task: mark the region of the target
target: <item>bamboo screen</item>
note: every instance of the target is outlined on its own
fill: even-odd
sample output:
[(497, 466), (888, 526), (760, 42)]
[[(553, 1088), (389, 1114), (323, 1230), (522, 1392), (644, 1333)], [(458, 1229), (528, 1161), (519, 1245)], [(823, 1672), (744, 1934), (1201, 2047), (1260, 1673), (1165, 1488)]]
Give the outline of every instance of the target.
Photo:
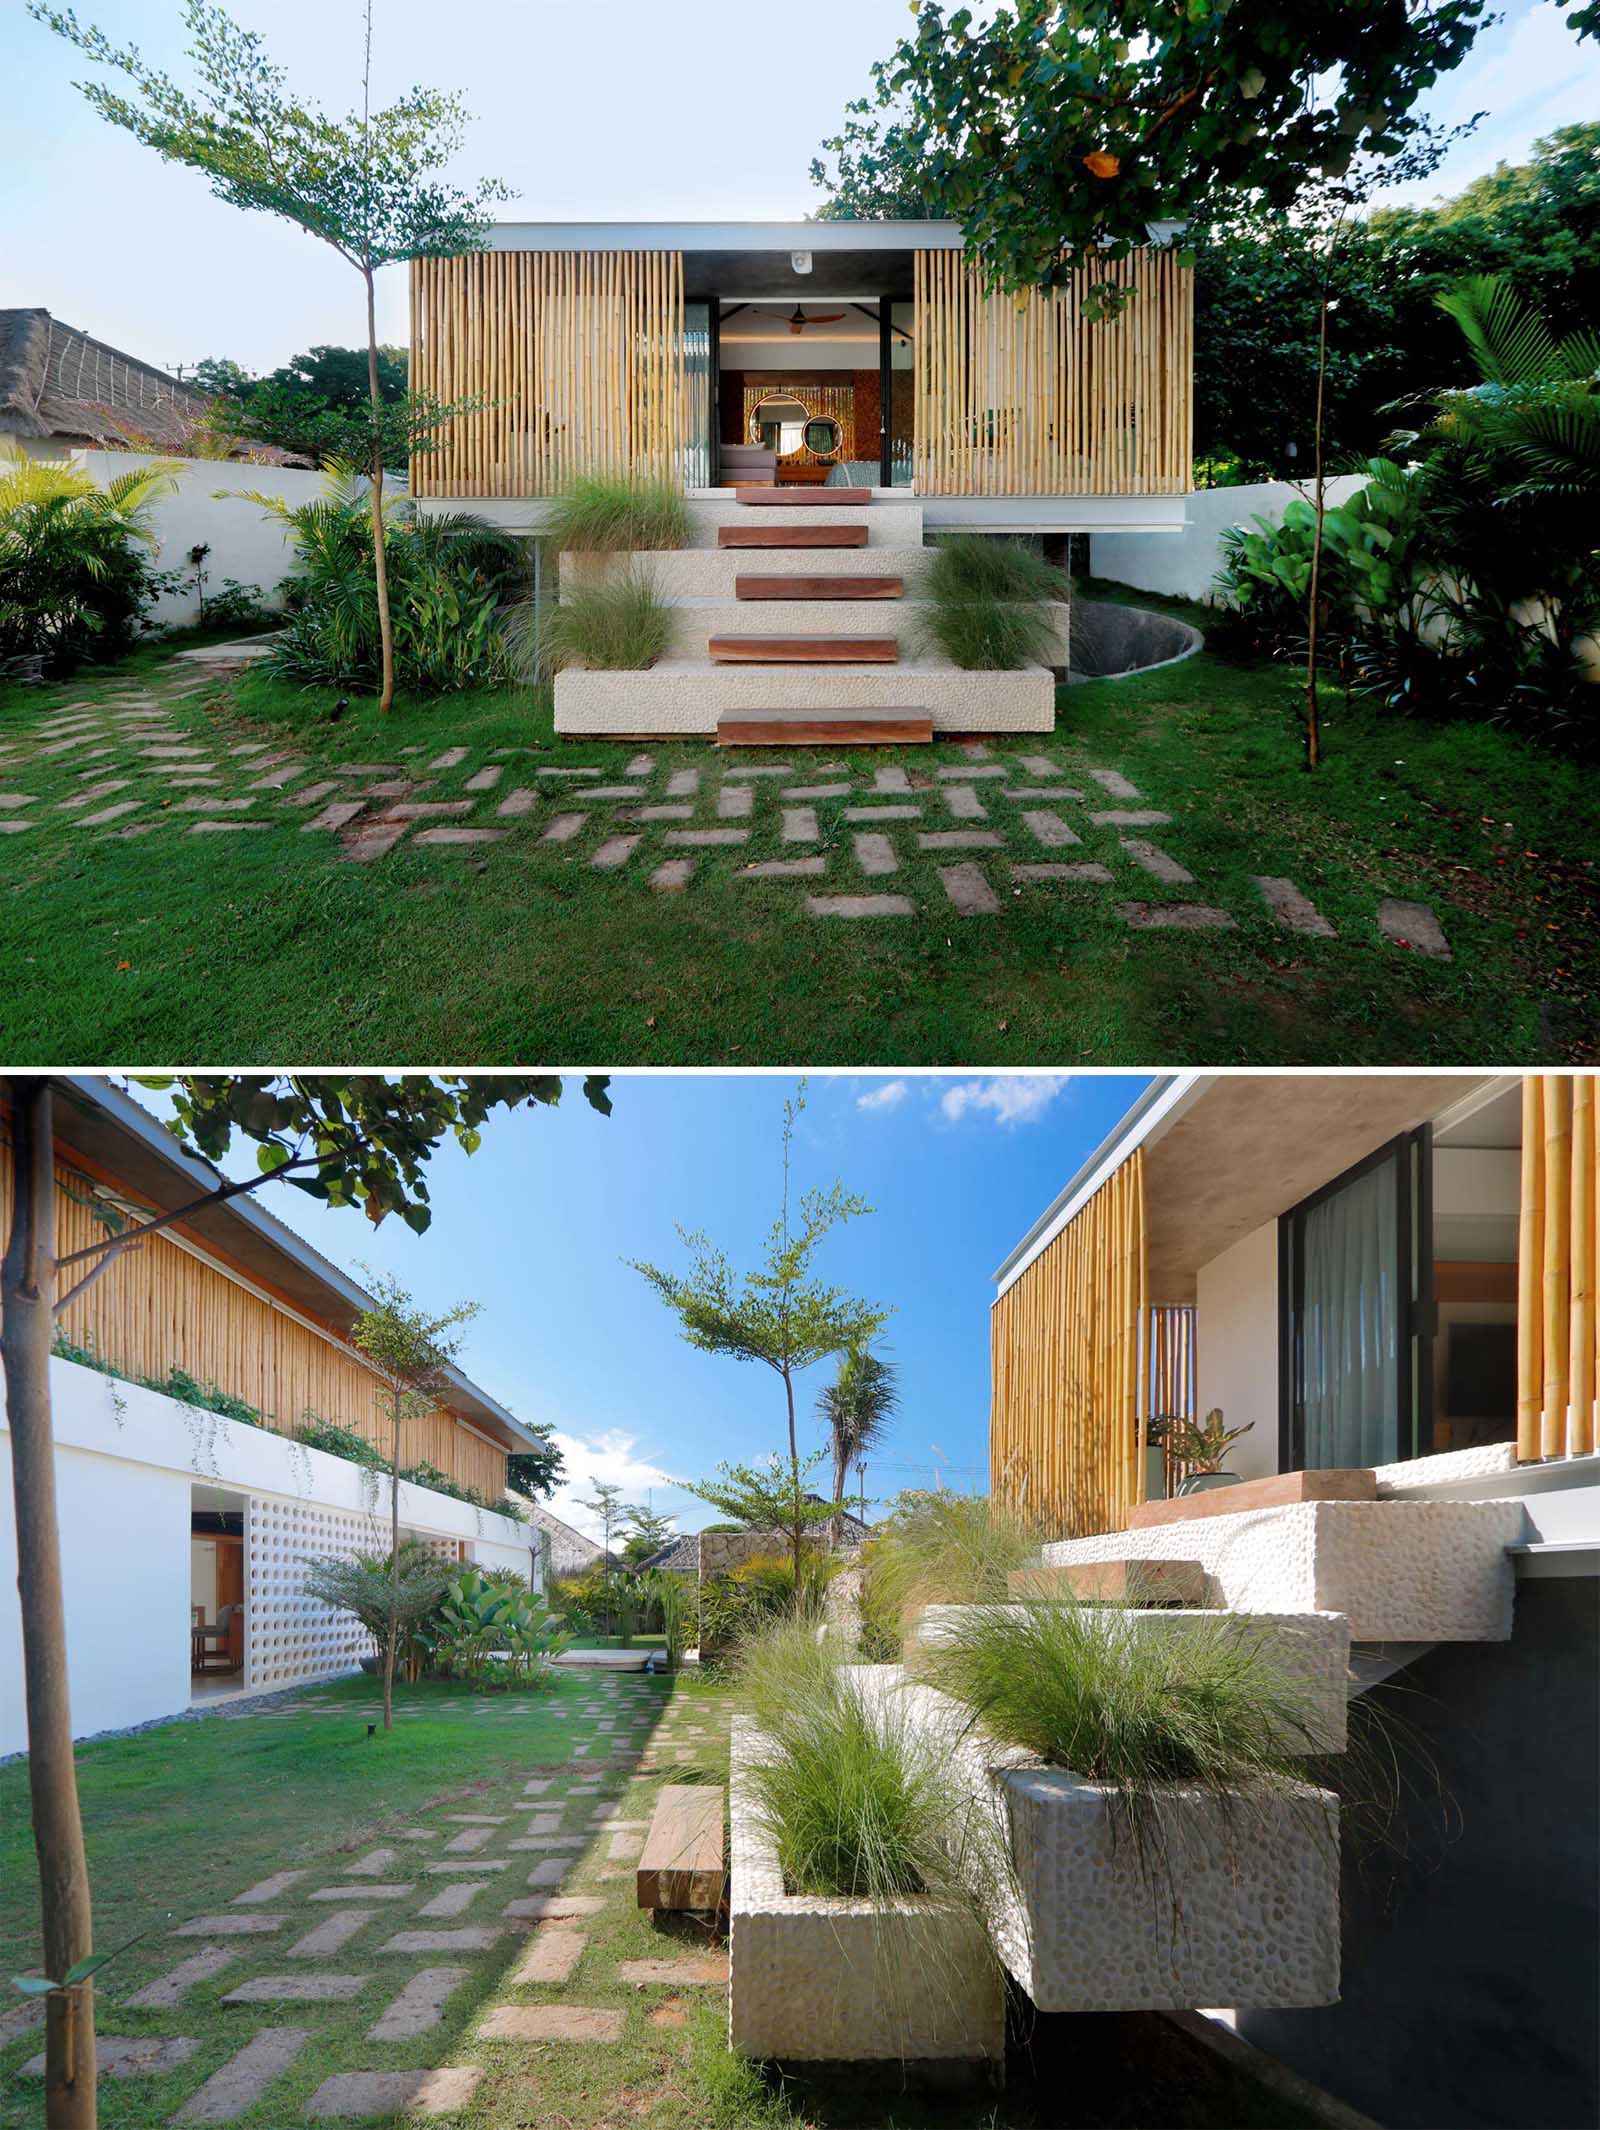
[(682, 254), (663, 251), (597, 252), (488, 251), (411, 262), (411, 389), (446, 403), (477, 396), (484, 403), (442, 426), (436, 448), (412, 456), (411, 487), (414, 495), (519, 496), (550, 494), (575, 474), (606, 473), (682, 479), (687, 434)]
[[(291, 1434), (308, 1409), (384, 1447), (375, 1376), (357, 1357), (161, 1235), (126, 1253), (67, 1310), (59, 1326), (67, 1341), (100, 1357), (128, 1378), (164, 1379), (174, 1365), (254, 1406), (275, 1431)], [(402, 1425), (402, 1459), (407, 1465), (425, 1461), (496, 1502), (505, 1490), (505, 1454), (440, 1411)], [(56, 1250), (62, 1256), (105, 1240), (107, 1230), (87, 1203), (94, 1184), (58, 1164)], [(10, 1226), (11, 1153), (0, 1143), (0, 1226)], [(79, 1265), (62, 1277), (76, 1280), (87, 1267)]]
[(986, 294), (981, 277), (957, 252), (916, 253), (914, 484), (925, 495), (1182, 494), (1191, 487), (1193, 319), (1192, 275), (1169, 249), (1151, 249), (1094, 268), (1094, 278), (1135, 290), (1117, 319), (1091, 324), (1081, 314), (1090, 276), (1081, 268), (1061, 291), (1032, 290), (1024, 299)]
[(1597, 1198), (1597, 1109), (1600, 1105), (1600, 1074), (1524, 1076), (1518, 1318), (1519, 1334), (1517, 1449), (1520, 1460), (1590, 1453), (1597, 1445), (1596, 1386), (1600, 1372), (1595, 1293)]
[[(1147, 1392), (1146, 1415), (1190, 1422), (1197, 1416), (1196, 1312), (1193, 1305), (1152, 1305), (1146, 1319), (1145, 1358)], [(1164, 1479), (1169, 1496), (1186, 1468), (1177, 1463), (1169, 1443), (1164, 1445)]]
[(1131, 1506), (1144, 1497), (1141, 1327), (1147, 1308), (1146, 1238), (1142, 1150), (1136, 1149), (1067, 1225), (997, 1299), (992, 1314), (991, 1491), (1060, 1538), (1121, 1529)]

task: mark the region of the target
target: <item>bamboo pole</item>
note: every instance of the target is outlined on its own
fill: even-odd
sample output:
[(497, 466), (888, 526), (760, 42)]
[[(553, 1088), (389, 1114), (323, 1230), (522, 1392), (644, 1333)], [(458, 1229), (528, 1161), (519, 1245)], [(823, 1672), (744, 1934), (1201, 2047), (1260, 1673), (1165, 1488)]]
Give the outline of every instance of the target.
[(1535, 1460), (1541, 1455), (1542, 1347), (1543, 1319), (1544, 1161), (1543, 1083), (1537, 1075), (1525, 1073), (1522, 1083), (1521, 1162), (1518, 1273), (1518, 1375), (1517, 1452), (1519, 1460)]
[(1596, 1324), (1595, 1311), (1596, 1183), (1596, 1075), (1584, 1074), (1573, 1078), (1571, 1121), (1571, 1251), (1568, 1378), (1571, 1416), (1566, 1450), (1573, 1455), (1591, 1454), (1595, 1445)]
[(1568, 1372), (1571, 1223), (1571, 1077), (1552, 1073), (1544, 1083), (1544, 1155), (1543, 1380), (1542, 1453), (1546, 1458), (1565, 1454), (1567, 1443)]

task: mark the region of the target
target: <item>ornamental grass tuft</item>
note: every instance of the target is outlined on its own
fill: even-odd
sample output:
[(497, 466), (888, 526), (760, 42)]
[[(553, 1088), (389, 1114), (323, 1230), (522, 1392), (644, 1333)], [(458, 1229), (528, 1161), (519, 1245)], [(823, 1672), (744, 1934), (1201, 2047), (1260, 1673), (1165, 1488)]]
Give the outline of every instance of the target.
[(671, 640), (671, 618), (646, 573), (632, 569), (616, 576), (579, 582), (564, 599), (527, 609), (519, 615), (511, 637), (520, 667), (532, 677), (549, 679), (568, 666), (581, 666), (596, 670), (639, 671), (650, 667), (666, 652)]
[(1069, 579), (1039, 555), (1018, 541), (981, 535), (952, 535), (936, 544), (925, 581), (926, 617), (921, 626), (923, 648), (939, 653), (965, 670), (1010, 670), (1056, 663), (1061, 657), (1052, 605), (1070, 598)]
[(573, 479), (551, 499), (539, 535), (554, 553), (620, 553), (681, 548), (689, 544), (691, 533), (690, 515), (681, 491), (669, 481), (583, 474)]

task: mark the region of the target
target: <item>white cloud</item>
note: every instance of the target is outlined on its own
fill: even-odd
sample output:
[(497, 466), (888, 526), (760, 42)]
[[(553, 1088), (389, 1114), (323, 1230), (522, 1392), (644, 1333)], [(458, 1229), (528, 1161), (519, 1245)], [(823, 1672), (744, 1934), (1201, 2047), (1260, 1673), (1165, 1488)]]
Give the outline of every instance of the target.
[(680, 1494), (683, 1482), (637, 1454), (638, 1437), (613, 1428), (589, 1439), (557, 1428), (549, 1431), (565, 1462), (565, 1474), (561, 1485), (553, 1492), (548, 1505), (556, 1516), (599, 1542), (603, 1537), (603, 1522), (589, 1510), (578, 1506), (582, 1498), (592, 1497), (596, 1480), (620, 1487), (624, 1502), (643, 1502), (651, 1494), (660, 1513), (677, 1514), (673, 1507), (660, 1499), (663, 1490)]
[(943, 1116), (953, 1124), (969, 1114), (989, 1114), (998, 1125), (1009, 1127), (1037, 1121), (1068, 1085), (1071, 1074), (1031, 1074), (1021, 1073), (961, 1082), (944, 1090), (940, 1105)]
[(907, 1083), (902, 1079), (894, 1079), (876, 1084), (866, 1092), (857, 1097), (856, 1106), (861, 1111), (879, 1111), (897, 1107), (903, 1100), (907, 1091)]

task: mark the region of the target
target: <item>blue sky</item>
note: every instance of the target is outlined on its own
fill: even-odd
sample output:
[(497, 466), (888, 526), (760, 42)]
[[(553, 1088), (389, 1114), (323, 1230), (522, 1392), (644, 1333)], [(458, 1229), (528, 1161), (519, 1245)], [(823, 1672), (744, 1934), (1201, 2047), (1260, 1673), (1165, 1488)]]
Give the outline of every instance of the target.
[[(358, 1279), (362, 1263), (394, 1274), (426, 1305), (442, 1310), (467, 1297), (484, 1304), (461, 1353), (466, 1371), (522, 1418), (554, 1430), (576, 1480), (554, 1504), (563, 1515), (597, 1476), (697, 1527), (715, 1514), (670, 1483), (707, 1474), (718, 1461), (758, 1457), (783, 1442), (781, 1382), (766, 1368), (702, 1354), (683, 1343), (670, 1316), (624, 1259), (682, 1264), (673, 1222), (705, 1229), (740, 1266), (751, 1262), (777, 1209), (780, 1117), (792, 1075), (618, 1074), (609, 1120), (592, 1113), (571, 1081), (559, 1109), (496, 1115), (471, 1159), (451, 1145), (432, 1167), (433, 1226), (419, 1239), (394, 1218), (373, 1232), (354, 1210), (331, 1211), (283, 1184), (266, 1186), (258, 1201)], [(901, 1368), (902, 1416), (867, 1478), (874, 1497), (932, 1481), (941, 1462), (952, 1485), (986, 1487), (990, 1274), (1147, 1083), (1141, 1075), (813, 1075), (796, 1143), (795, 1178), (802, 1187), (840, 1179), (877, 1209), (824, 1246), (819, 1275), (894, 1309), (883, 1347)], [(801, 1386), (806, 1439), (821, 1443), (812, 1414), (827, 1363)], [(135, 1097), (166, 1114), (161, 1099), (134, 1086)]]
[[(800, 216), (818, 202), (806, 176), (812, 154), (910, 21), (904, 0), (813, 0), (789, 15), (754, 14), (744, 0), (611, 0), (459, 0), (443, 14), (432, 0), (377, 0), (377, 96), (386, 100), (418, 80), (463, 91), (475, 117), (460, 175), (498, 174), (521, 195), (505, 213), (528, 219)], [(215, 202), (197, 175), (169, 167), (98, 119), (69, 85), (85, 66), (14, 0), (0, 0), (0, 227), (0, 306), (38, 305), (142, 357), (167, 367), (221, 354), (265, 370), (317, 341), (352, 342), (361, 336), (360, 282), (323, 247), (287, 227)], [(1537, 136), (1600, 111), (1600, 46), (1577, 43), (1551, 0), (1507, 0), (1501, 23), (1483, 33), (1463, 66), (1439, 84), (1429, 108), (1448, 124), (1485, 108), (1491, 116), (1421, 193), (1452, 190), (1502, 159), (1519, 160)], [(335, 111), (356, 99), (362, 17), (355, 0), (236, 0), (237, 18), (266, 34), (273, 55)], [(84, 0), (79, 13), (184, 79), (178, 0)], [(392, 269), (381, 291), (381, 332), (397, 341), (406, 337), (405, 275)]]

